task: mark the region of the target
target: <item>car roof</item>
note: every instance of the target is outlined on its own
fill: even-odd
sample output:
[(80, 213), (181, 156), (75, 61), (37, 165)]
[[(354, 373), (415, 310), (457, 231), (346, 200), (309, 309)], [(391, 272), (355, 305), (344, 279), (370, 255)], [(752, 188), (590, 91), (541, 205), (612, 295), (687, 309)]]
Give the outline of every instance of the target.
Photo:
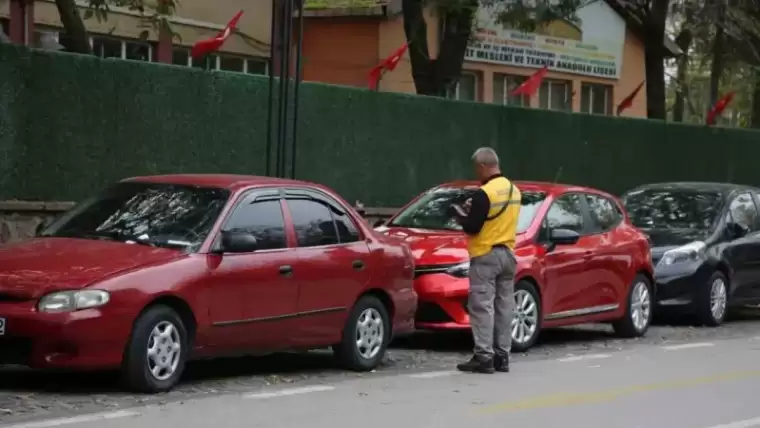
[[(520, 190), (529, 191), (540, 191), (552, 194), (562, 193), (570, 191), (587, 192), (594, 193), (607, 194), (607, 193), (597, 189), (581, 186), (559, 183), (515, 180), (514, 183)], [(460, 180), (444, 183), (435, 187), (452, 187), (456, 188), (477, 187), (481, 186), (481, 183), (475, 180)]]
[(721, 182), (708, 182), (684, 181), (682, 182), (670, 182), (652, 183), (639, 186), (626, 192), (639, 191), (649, 189), (653, 189), (672, 190), (679, 189), (696, 191), (717, 192), (723, 194), (728, 194), (736, 190), (747, 189), (757, 190), (759, 189), (753, 186)]
[(122, 182), (136, 182), (159, 183), (185, 185), (205, 187), (222, 188), (232, 190), (237, 190), (241, 188), (260, 186), (281, 186), (296, 185), (322, 188), (323, 187), (309, 182), (271, 177), (248, 175), (222, 174), (170, 174), (166, 175), (158, 175), (133, 177), (122, 180)]

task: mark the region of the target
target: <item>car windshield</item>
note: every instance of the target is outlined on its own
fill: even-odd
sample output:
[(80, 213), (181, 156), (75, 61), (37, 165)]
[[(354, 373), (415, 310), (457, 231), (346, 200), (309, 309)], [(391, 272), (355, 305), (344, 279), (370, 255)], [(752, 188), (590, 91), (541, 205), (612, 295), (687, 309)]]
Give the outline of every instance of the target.
[[(477, 189), (469, 188), (454, 188), (444, 187), (430, 190), (396, 216), (388, 225), (392, 226), (438, 230), (461, 230), (461, 227), (453, 216), (449, 207), (453, 204), (461, 204), (473, 195)], [(518, 218), (517, 233), (524, 232), (531, 224), (540, 206), (546, 198), (545, 192), (525, 191), (522, 195), (522, 203), (520, 213)]]
[(624, 195), (622, 199), (631, 220), (636, 227), (651, 229), (686, 229), (711, 230), (720, 212), (723, 202), (723, 197), (721, 193), (712, 191), (702, 191), (686, 189), (646, 189), (632, 191)]
[(76, 206), (44, 230), (40, 235), (46, 237), (71, 237), (75, 238), (109, 240), (163, 247), (181, 248), (190, 251), (195, 251), (203, 242), (215, 223), (229, 196), (229, 192), (223, 189), (171, 184), (132, 182), (123, 182), (112, 186), (104, 192)]

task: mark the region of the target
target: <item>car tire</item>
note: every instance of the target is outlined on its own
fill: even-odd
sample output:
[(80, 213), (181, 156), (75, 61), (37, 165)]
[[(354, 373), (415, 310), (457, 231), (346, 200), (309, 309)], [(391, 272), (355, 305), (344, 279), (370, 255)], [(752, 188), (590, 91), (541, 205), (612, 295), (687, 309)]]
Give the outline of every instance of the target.
[(375, 369), (382, 361), (391, 338), (391, 324), (386, 306), (375, 296), (363, 296), (356, 302), (347, 319), (343, 331), (343, 337), (341, 343), (333, 346), (335, 357), (344, 368), (355, 371), (369, 371)]
[(654, 305), (653, 304), (653, 287), (650, 280), (643, 275), (637, 275), (629, 287), (626, 302), (626, 309), (623, 317), (613, 323), (613, 327), (617, 335), (621, 337), (628, 338), (642, 337), (646, 334), (652, 321)]
[[(542, 325), (542, 318), (541, 301), (540, 294), (534, 284), (528, 281), (521, 280), (516, 283), (514, 297), (515, 301), (514, 312), (514, 317), (510, 328), (510, 332), (512, 341), (511, 348), (511, 352), (524, 352), (535, 345), (539, 337)], [(529, 333), (528, 337), (522, 336), (520, 331)]]
[(705, 284), (702, 285), (695, 300), (695, 310), (698, 321), (700, 324), (711, 327), (716, 327), (722, 324), (725, 320), (728, 309), (728, 305), (729, 281), (723, 273), (716, 271)]
[(124, 383), (131, 389), (139, 392), (150, 393), (166, 392), (177, 384), (183, 373), (187, 359), (189, 342), (186, 328), (180, 316), (172, 308), (162, 305), (158, 305), (147, 308), (135, 321), (130, 339), (125, 351), (124, 361), (122, 367), (122, 375)]

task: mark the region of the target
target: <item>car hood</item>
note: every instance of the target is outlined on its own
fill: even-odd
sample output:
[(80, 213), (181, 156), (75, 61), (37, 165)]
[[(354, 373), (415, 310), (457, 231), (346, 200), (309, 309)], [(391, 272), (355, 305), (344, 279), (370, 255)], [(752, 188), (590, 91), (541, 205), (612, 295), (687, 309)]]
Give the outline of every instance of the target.
[(45, 294), (61, 290), (81, 289), (93, 283), (127, 270), (176, 258), (185, 255), (181, 251), (120, 242), (63, 238), (37, 238), (24, 242), (0, 246), (0, 294), (6, 294), (22, 298), (38, 298)]
[(654, 248), (660, 248), (664, 247), (671, 248), (687, 244), (691, 242), (704, 240), (708, 237), (708, 232), (692, 229), (640, 229), (648, 236), (651, 246)]
[[(427, 266), (459, 263), (469, 260), (467, 248), (467, 237), (463, 232), (409, 228), (389, 227), (381, 226), (375, 230), (385, 235), (399, 239), (407, 243), (411, 250), (417, 266)], [(523, 240), (524, 235), (517, 235), (518, 246)]]

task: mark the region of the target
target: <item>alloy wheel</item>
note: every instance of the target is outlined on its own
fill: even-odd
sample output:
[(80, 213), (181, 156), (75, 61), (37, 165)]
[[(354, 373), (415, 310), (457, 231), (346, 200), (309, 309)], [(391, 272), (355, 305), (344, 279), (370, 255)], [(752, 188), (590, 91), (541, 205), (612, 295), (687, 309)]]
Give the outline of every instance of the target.
[(631, 297), (630, 307), (631, 321), (638, 332), (643, 331), (648, 325), (651, 315), (651, 298), (648, 286), (645, 282), (639, 281), (634, 286)]
[(517, 290), (514, 295), (515, 301), (515, 306), (514, 317), (511, 324), (511, 333), (513, 342), (520, 344), (528, 343), (536, 333), (538, 326), (538, 306), (536, 301), (532, 294), (525, 290)]
[(181, 352), (181, 339), (179, 330), (175, 325), (168, 321), (161, 321), (152, 330), (148, 341), (147, 354), (147, 358), (148, 368), (154, 378), (160, 381), (168, 379), (176, 372), (180, 362)]
[(727, 304), (727, 291), (725, 281), (721, 278), (715, 278), (711, 285), (710, 292), (710, 309), (714, 320), (719, 321), (724, 317)]
[(356, 329), (356, 347), (361, 357), (368, 360), (374, 358), (382, 349), (385, 337), (384, 325), (384, 321), (379, 311), (374, 308), (367, 308), (358, 317)]

